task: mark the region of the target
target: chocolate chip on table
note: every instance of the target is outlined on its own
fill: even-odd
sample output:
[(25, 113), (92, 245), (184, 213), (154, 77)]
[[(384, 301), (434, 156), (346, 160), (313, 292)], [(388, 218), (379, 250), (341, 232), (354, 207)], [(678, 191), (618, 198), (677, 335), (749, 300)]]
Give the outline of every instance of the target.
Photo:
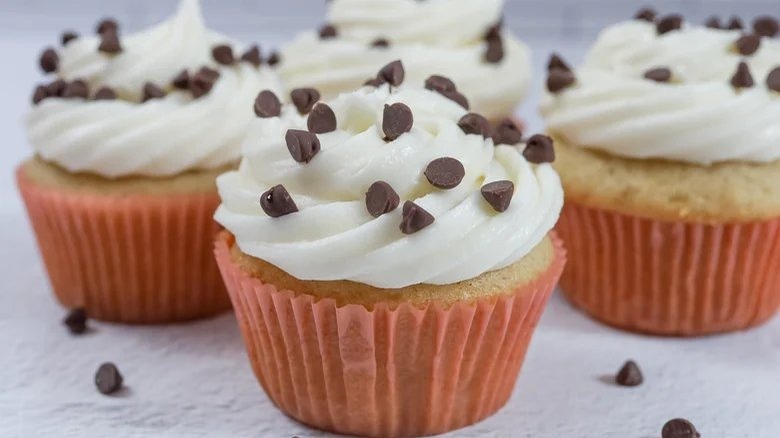
[(35, 89), (33, 94), (32, 101), (33, 104), (37, 104), (48, 97), (49, 97), (47, 89), (47, 87), (43, 85), (38, 85)]
[(189, 89), (193, 96), (196, 99), (210, 92), (220, 75), (218, 71), (212, 69), (207, 67), (201, 67), (190, 79), (188, 85)]
[(712, 16), (705, 22), (705, 26), (708, 28), (717, 29), (722, 29), (723, 27), (721, 23), (719, 18), (716, 16)]
[(287, 215), (298, 211), (298, 208), (288, 192), (282, 185), (276, 185), (265, 192), (261, 195), (260, 202), (261, 207), (268, 216), (275, 218)]
[(56, 71), (58, 67), (59, 63), (59, 56), (53, 48), (46, 48), (42, 53), (39, 59), (39, 64), (42, 70), (46, 73), (51, 73)]
[(657, 15), (656, 11), (650, 8), (642, 8), (635, 14), (634, 19), (639, 20), (650, 22), (654, 21)]
[(681, 29), (683, 21), (683, 17), (676, 14), (668, 15), (661, 18), (656, 24), (656, 29), (658, 34), (661, 35), (667, 33), (671, 31)]
[(190, 77), (188, 70), (185, 69), (176, 75), (172, 81), (172, 84), (175, 88), (185, 90), (189, 88)]
[(552, 93), (557, 93), (567, 88), (575, 83), (576, 79), (573, 72), (559, 69), (553, 69), (548, 74), (546, 85), (548, 90)]
[(105, 395), (109, 395), (114, 393), (121, 389), (123, 384), (123, 378), (115, 364), (109, 362), (101, 364), (97, 371), (94, 378), (95, 384), (99, 392)]
[(81, 98), (85, 99), (88, 97), (89, 91), (87, 84), (81, 80), (74, 80), (66, 85), (62, 93), (62, 98)]
[(433, 75), (425, 80), (424, 86), (426, 89), (440, 92), (449, 91), (456, 91), (456, 86), (454, 82), (448, 78), (443, 76), (437, 75)]
[(771, 70), (768, 74), (766, 80), (766, 84), (769, 89), (776, 92), (780, 93), (780, 65)]
[(262, 61), (262, 57), (260, 49), (258, 45), (254, 45), (247, 49), (241, 56), (241, 60), (250, 64), (257, 68), (261, 65)]
[(748, 65), (744, 61), (739, 63), (736, 71), (732, 77), (730, 81), (731, 85), (735, 88), (748, 88), (754, 86), (754, 81)]
[(320, 143), (316, 135), (307, 131), (293, 129), (289, 129), (284, 137), (289, 151), (294, 160), (300, 163), (309, 163), (320, 150)]
[(63, 46), (67, 45), (69, 42), (73, 40), (78, 38), (78, 34), (76, 32), (70, 31), (66, 31), (62, 33), (61, 38), (61, 42)]
[(488, 183), (481, 188), (481, 193), (486, 202), (497, 212), (503, 212), (507, 210), (511, 202), (514, 191), (514, 183), (507, 180), (501, 180)]
[(293, 90), (290, 95), (292, 102), (298, 110), (300, 114), (306, 114), (310, 112), (314, 105), (314, 104), (318, 102), (320, 98), (320, 92), (313, 88), (298, 88)]
[(665, 67), (657, 67), (646, 71), (644, 74), (644, 78), (657, 82), (669, 82), (672, 76), (671, 70)]
[(327, 104), (320, 102), (315, 105), (309, 115), (307, 121), (307, 127), (310, 132), (317, 134), (322, 134), (331, 132), (336, 130), (337, 126), (337, 122), (335, 114), (331, 108)]
[(570, 67), (563, 59), (560, 55), (556, 53), (552, 53), (549, 59), (547, 66), (547, 71), (549, 72), (553, 70), (557, 69), (571, 72), (572, 71)]
[(451, 189), (457, 187), (461, 182), (465, 175), (465, 168), (459, 160), (451, 157), (442, 157), (431, 161), (426, 168), (424, 174), (429, 183), (435, 187), (442, 189)]
[(399, 102), (391, 105), (384, 106), (382, 127), (385, 141), (391, 141), (395, 140), (403, 134), (410, 131), (413, 125), (413, 115), (411, 109), (405, 104)]
[(63, 94), (67, 85), (65, 81), (61, 79), (57, 79), (49, 84), (46, 88), (47, 88), (47, 95), (50, 97), (62, 97)]
[(495, 145), (505, 144), (508, 145), (515, 145), (522, 142), (522, 131), (511, 118), (504, 118), (493, 130), (493, 135), (492, 137)]
[(219, 64), (224, 65), (231, 65), (235, 63), (235, 59), (232, 48), (231, 46), (222, 44), (224, 45), (218, 45), (212, 48), (212, 56), (215, 61)]
[(550, 137), (540, 134), (535, 134), (527, 140), (525, 149), (523, 151), (523, 155), (527, 161), (535, 164), (550, 163), (554, 161), (555, 157), (553, 141)]
[(400, 202), (399, 196), (389, 184), (383, 181), (375, 181), (369, 188), (366, 194), (366, 204), (367, 210), (372, 217), (377, 218), (396, 209)]
[(109, 87), (103, 85), (93, 96), (92, 100), (113, 100), (117, 98), (117, 95), (115, 91)]
[(98, 51), (105, 53), (111, 54), (115, 54), (121, 52), (122, 48), (118, 35), (115, 31), (107, 30), (100, 34), (101, 38), (101, 41), (98, 47)]
[(753, 34), (747, 34), (739, 37), (734, 43), (737, 51), (739, 53), (742, 55), (747, 56), (754, 54), (759, 48), (761, 41), (761, 37), (757, 35)]
[(676, 418), (665, 423), (662, 429), (662, 438), (700, 438), (701, 436), (692, 423), (686, 419)]
[(381, 68), (379, 72), (377, 77), (383, 80), (393, 86), (397, 86), (401, 85), (405, 77), (405, 70), (401, 61), (399, 59), (388, 64)]
[(376, 48), (385, 48), (389, 47), (390, 44), (388, 40), (384, 38), (378, 38), (371, 42), (371, 47)]
[(741, 30), (745, 27), (744, 26), (740, 18), (736, 16), (732, 16), (726, 25), (727, 30)]
[(457, 124), (464, 133), (481, 135), (485, 138), (491, 137), (491, 130), (490, 125), (486, 118), (476, 113), (469, 113), (460, 118)]
[(753, 23), (753, 30), (755, 34), (762, 36), (769, 37), (773, 37), (780, 33), (780, 24), (777, 19), (769, 16), (760, 16), (755, 19)]
[(281, 60), (281, 58), (278, 52), (274, 51), (268, 56), (267, 60), (266, 58), (266, 63), (271, 66), (274, 66), (278, 64)]
[(96, 34), (102, 34), (106, 32), (110, 32), (117, 33), (119, 28), (117, 21), (111, 18), (105, 18), (99, 22), (96, 28)]
[(486, 50), (484, 56), (484, 60), (488, 63), (499, 63), (504, 57), (504, 50), (502, 36), (501, 38), (500, 33), (498, 36), (489, 38), (486, 39)]
[(632, 360), (628, 360), (621, 368), (615, 377), (615, 382), (621, 386), (633, 387), (642, 384), (644, 379), (641, 371), (636, 362)]
[(413, 234), (431, 225), (436, 220), (433, 216), (423, 208), (411, 201), (406, 201), (403, 206), (402, 211), (402, 220), (399, 228), (403, 234)]
[(254, 103), (254, 111), (257, 116), (261, 118), (267, 118), (280, 116), (281, 110), (281, 103), (277, 96), (271, 90), (263, 90), (258, 95)]
[(322, 26), (319, 31), (319, 35), (320, 39), (329, 39), (337, 37), (338, 33), (336, 28), (333, 25), (327, 24), (323, 26)]
[(84, 308), (76, 308), (71, 310), (63, 320), (63, 324), (67, 327), (71, 334), (76, 334), (76, 335), (85, 333), (87, 330), (87, 316), (86, 312)]
[(158, 86), (150, 82), (146, 82), (143, 87), (142, 98), (142, 102), (146, 102), (153, 99), (159, 99), (165, 97), (165, 91)]

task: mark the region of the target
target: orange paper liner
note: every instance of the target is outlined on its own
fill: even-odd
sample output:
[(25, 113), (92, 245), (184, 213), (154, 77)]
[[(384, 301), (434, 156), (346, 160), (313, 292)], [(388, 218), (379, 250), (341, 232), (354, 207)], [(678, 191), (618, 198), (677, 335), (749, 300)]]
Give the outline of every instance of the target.
[(406, 303), (392, 309), (387, 303), (379, 303), (370, 310), (361, 305), (337, 306), (333, 300), (282, 290), (250, 276), (233, 262), (229, 248), (233, 237), (223, 232), (216, 242), (216, 257), (229, 291), (255, 375), (272, 401), (287, 415), (313, 427), (345, 434), (381, 437), (396, 437), (430, 435), (460, 428), (484, 419), (502, 407), (510, 397), (533, 332), (563, 267), (565, 256), (559, 240), (555, 236), (556, 260), (538, 279), (501, 298), (470, 303), (459, 303), (447, 308), (434, 303), (421, 308)]
[(159, 196), (149, 195), (117, 196), (77, 193), (39, 185), (27, 178), (20, 166), (16, 173), (17, 183), (24, 201), (53, 290), (58, 300), (67, 308), (83, 307), (91, 318), (114, 322), (135, 323), (159, 323), (189, 320), (212, 315), (228, 310), (230, 303), (212, 253), (214, 236), (218, 228), (212, 217), (220, 199), (216, 193)]
[(780, 308), (780, 219), (761, 222), (713, 225), (694, 223), (656, 221), (582, 206), (567, 200), (557, 230), (568, 247), (569, 261), (561, 279), (561, 287), (571, 302), (597, 319), (619, 328), (652, 334), (691, 336), (738, 330), (757, 325), (769, 319)]

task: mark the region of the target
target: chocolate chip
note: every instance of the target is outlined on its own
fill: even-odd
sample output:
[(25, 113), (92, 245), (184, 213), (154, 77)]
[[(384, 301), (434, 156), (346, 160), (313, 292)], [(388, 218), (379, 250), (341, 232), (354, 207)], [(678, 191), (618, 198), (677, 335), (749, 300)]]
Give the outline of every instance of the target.
[(333, 25), (327, 24), (323, 26), (322, 26), (319, 31), (319, 35), (320, 39), (329, 39), (337, 37), (338, 33), (336, 28)]
[(644, 73), (644, 78), (658, 82), (669, 82), (672, 76), (672, 73), (670, 69), (663, 67), (659, 67), (648, 70)]
[(378, 77), (393, 86), (399, 86), (403, 82), (405, 75), (405, 70), (401, 61), (397, 60), (386, 65), (379, 70)]
[(662, 428), (662, 438), (700, 438), (701, 436), (692, 423), (686, 419), (678, 418), (669, 420)]
[(389, 47), (390, 44), (388, 40), (384, 38), (378, 38), (371, 42), (371, 47), (376, 48), (385, 48)]
[(753, 29), (756, 34), (762, 36), (769, 37), (773, 37), (780, 33), (780, 25), (777, 19), (769, 16), (760, 16), (755, 19), (753, 23)]
[(111, 18), (105, 18), (99, 22), (96, 28), (96, 34), (102, 34), (105, 32), (109, 32), (118, 33), (119, 27), (117, 21)]
[(261, 118), (267, 118), (280, 116), (281, 110), (281, 103), (277, 96), (271, 90), (263, 90), (258, 95), (254, 104), (254, 111), (257, 116)]
[(275, 218), (287, 215), (298, 211), (298, 208), (288, 192), (282, 185), (276, 185), (261, 195), (260, 202), (261, 207), (268, 216)]
[(47, 95), (50, 97), (62, 97), (63, 94), (67, 85), (65, 81), (61, 79), (57, 79), (49, 84), (47, 87)]
[(499, 34), (498, 37), (486, 39), (487, 47), (484, 56), (484, 60), (488, 63), (497, 63), (501, 61), (504, 57), (504, 52), (503, 41)]
[(335, 131), (337, 127), (337, 122), (335, 114), (331, 108), (327, 104), (320, 102), (315, 105), (309, 115), (307, 121), (307, 127), (310, 132), (317, 134), (322, 134)]
[(709, 28), (716, 29), (722, 29), (722, 25), (719, 18), (716, 16), (712, 16), (705, 22), (705, 26)]
[(535, 134), (527, 140), (523, 155), (527, 161), (535, 164), (550, 163), (555, 160), (555, 155), (553, 141), (550, 137), (540, 134)]
[(446, 77), (438, 75), (433, 75), (425, 80), (424, 86), (426, 89), (440, 92), (449, 91), (456, 91), (456, 86), (453, 81)]
[(37, 104), (49, 96), (47, 91), (47, 87), (43, 85), (40, 85), (35, 88), (32, 99), (32, 104)]
[(115, 364), (108, 362), (110, 363), (103, 363), (98, 369), (94, 378), (95, 384), (99, 392), (105, 395), (109, 395), (119, 390), (122, 386), (123, 382), (123, 378)]
[(727, 30), (741, 30), (745, 27), (744, 26), (740, 18), (736, 16), (732, 16), (730, 20), (728, 22), (726, 26)]
[(110, 54), (115, 54), (121, 52), (122, 50), (121, 44), (119, 40), (118, 34), (114, 31), (108, 30), (100, 34), (101, 38), (101, 41), (98, 47), (98, 51)]
[(754, 86), (754, 81), (752, 75), (748, 66), (746, 62), (740, 62), (735, 73), (732, 77), (730, 81), (731, 85), (736, 88), (748, 88)]
[(232, 48), (228, 45), (219, 45), (212, 48), (212, 56), (215, 61), (219, 64), (224, 65), (231, 65), (235, 63), (235, 59)]
[(189, 89), (193, 96), (196, 99), (210, 92), (220, 75), (218, 71), (212, 69), (207, 67), (202, 67), (190, 78), (189, 85)]
[(71, 310), (65, 318), (64, 317), (63, 323), (68, 329), (71, 333), (76, 335), (85, 333), (87, 330), (87, 316), (86, 312), (84, 308), (76, 308)]
[(485, 184), (481, 189), (481, 194), (488, 204), (497, 212), (503, 212), (507, 210), (511, 202), (514, 191), (514, 183), (507, 180), (502, 180)]
[(635, 14), (634, 19), (639, 20), (650, 22), (654, 21), (657, 15), (656, 11), (650, 8), (642, 8)]
[(552, 53), (549, 59), (547, 66), (547, 71), (549, 72), (556, 69), (570, 72), (572, 71), (569, 65), (565, 62), (561, 56), (556, 53)]
[(73, 40), (78, 38), (78, 34), (76, 32), (70, 31), (66, 31), (62, 33), (61, 38), (61, 42), (63, 46), (67, 45), (69, 42)]
[(499, 21), (487, 28), (487, 29), (484, 35), (484, 39), (495, 39), (501, 37), (501, 31), (503, 27), (503, 16)]
[(559, 69), (549, 71), (546, 83), (547, 89), (552, 93), (557, 93), (574, 84), (576, 80), (573, 72)]
[(770, 71), (767, 76), (766, 81), (767, 87), (771, 90), (780, 93), (780, 67), (776, 67)]
[(363, 84), (365, 86), (378, 87), (384, 84), (385, 82), (383, 79), (376, 77), (372, 78), (370, 78), (366, 80)]
[(158, 86), (150, 82), (146, 82), (143, 87), (142, 102), (146, 102), (153, 99), (157, 99), (165, 97), (165, 91)]
[(185, 90), (189, 88), (190, 77), (188, 70), (185, 69), (175, 76), (172, 81), (172, 85), (176, 88)]
[(59, 56), (53, 48), (46, 48), (42, 53), (39, 60), (39, 64), (42, 70), (46, 73), (51, 73), (56, 71), (58, 67), (59, 61)]
[(74, 80), (66, 85), (62, 93), (62, 98), (80, 98), (85, 99), (88, 97), (89, 91), (86, 82), (79, 80)]
[(457, 124), (464, 133), (482, 135), (484, 139), (490, 137), (491, 134), (490, 129), (490, 125), (486, 118), (476, 113), (469, 113), (460, 118)]
[(439, 93), (457, 103), (462, 107), (467, 110), (469, 109), (469, 104), (468, 100), (464, 95), (457, 91), (444, 91)]
[(262, 58), (259, 46), (254, 44), (253, 46), (246, 50), (241, 56), (241, 61), (247, 62), (251, 64), (255, 67), (259, 67), (262, 62)]
[(111, 88), (104, 86), (99, 89), (93, 96), (92, 100), (113, 100), (117, 98), (117, 94)]
[(276, 65), (280, 62), (281, 58), (278, 52), (275, 51), (270, 54), (266, 60), (266, 63), (271, 66), (275, 66)]
[(403, 206), (402, 213), (402, 221), (399, 228), (403, 234), (413, 234), (431, 225), (435, 220), (431, 214), (418, 205), (411, 201), (406, 201)]
[(382, 126), (385, 137), (385, 141), (391, 141), (395, 140), (403, 134), (410, 131), (413, 125), (413, 115), (411, 109), (401, 102), (390, 105), (385, 104), (383, 114), (383, 121)]
[(742, 55), (748, 56), (754, 54), (758, 50), (761, 41), (761, 37), (757, 35), (753, 34), (746, 34), (738, 38), (735, 42), (735, 46), (738, 52)]
[(293, 103), (298, 110), (300, 114), (306, 114), (310, 112), (314, 105), (314, 104), (318, 102), (320, 98), (320, 94), (315, 88), (298, 88), (293, 90), (290, 95)]
[(369, 188), (366, 194), (366, 206), (370, 215), (376, 218), (386, 213), (393, 211), (398, 207), (400, 200), (399, 196), (389, 184), (383, 181), (375, 181)]
[(615, 377), (615, 381), (618, 385), (632, 387), (637, 386), (643, 383), (643, 375), (637, 363), (632, 360), (628, 360), (622, 367), (616, 375)]
[(465, 175), (465, 169), (461, 162), (454, 158), (450, 157), (442, 157), (431, 161), (427, 166), (424, 174), (429, 183), (435, 187), (442, 189), (451, 189), (457, 187), (461, 182)]
[(316, 135), (310, 132), (301, 130), (289, 129), (286, 134), (285, 139), (289, 151), (294, 160), (300, 163), (309, 163), (320, 150), (320, 143)]
[(522, 142), (522, 131), (511, 118), (505, 118), (493, 129), (493, 140), (495, 145), (503, 144), (510, 145), (515, 145)]
[(680, 29), (682, 25), (683, 19), (681, 15), (673, 14), (662, 17), (657, 23), (656, 26), (657, 33), (661, 35), (671, 31)]

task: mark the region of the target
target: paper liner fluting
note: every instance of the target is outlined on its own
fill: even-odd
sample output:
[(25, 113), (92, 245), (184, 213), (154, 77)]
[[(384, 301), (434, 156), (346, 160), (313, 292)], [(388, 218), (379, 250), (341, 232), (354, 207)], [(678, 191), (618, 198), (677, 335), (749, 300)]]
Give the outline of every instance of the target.
[(619, 328), (653, 334), (693, 336), (744, 329), (762, 323), (774, 315), (780, 306), (780, 219), (754, 223), (712, 225), (695, 223), (657, 221), (586, 207), (567, 200), (557, 230), (567, 246), (569, 261), (561, 279), (561, 287), (570, 301), (597, 319)]
[(473, 303), (459, 303), (447, 308), (433, 303), (424, 307), (405, 304), (392, 308), (383, 302), (367, 309), (362, 305), (337, 306), (333, 300), (282, 290), (249, 275), (232, 260), (229, 247), (233, 236), (221, 232), (216, 244), (216, 257), (229, 291), (254, 372), (271, 400), (287, 415), (316, 428), (347, 434), (381, 437), (419, 436), (440, 433), (469, 425), (487, 417), (503, 406), (510, 397), (533, 332), (561, 272), (566, 257), (559, 240), (555, 239), (556, 259), (537, 280), (501, 298)]
[(211, 217), (219, 203), (218, 194), (212, 193), (158, 196), (154, 195), (136, 195), (114, 196), (71, 192), (39, 185), (27, 178), (21, 167), (17, 171), (17, 182), (26, 207), (53, 290), (59, 301), (67, 308), (84, 307), (90, 318), (123, 323), (158, 323), (188, 320), (212, 315), (228, 310), (230, 303), (213, 256), (213, 239), (219, 228)]

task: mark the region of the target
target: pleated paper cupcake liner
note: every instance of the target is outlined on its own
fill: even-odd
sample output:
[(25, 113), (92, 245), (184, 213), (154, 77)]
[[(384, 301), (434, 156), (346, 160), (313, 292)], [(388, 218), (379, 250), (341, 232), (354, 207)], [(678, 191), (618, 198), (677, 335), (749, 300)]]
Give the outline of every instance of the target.
[(619, 328), (653, 334), (691, 336), (745, 329), (760, 324), (773, 316), (780, 306), (780, 219), (753, 223), (711, 224), (657, 221), (586, 207), (567, 200), (557, 230), (568, 247), (569, 261), (561, 279), (561, 287), (570, 301), (597, 319)]
[(533, 332), (563, 267), (565, 256), (559, 240), (555, 239), (556, 260), (539, 278), (508, 295), (473, 303), (458, 303), (448, 307), (433, 303), (420, 307), (405, 303), (394, 308), (382, 302), (369, 309), (361, 305), (338, 306), (332, 301), (277, 288), (247, 274), (231, 258), (232, 235), (221, 233), (216, 245), (216, 257), (230, 294), (254, 372), (271, 400), (287, 415), (313, 427), (345, 434), (380, 437), (396, 437), (430, 435), (460, 428), (484, 419), (502, 407), (510, 397)]
[(67, 308), (84, 307), (90, 317), (107, 321), (129, 323), (159, 323), (189, 320), (221, 313), (230, 309), (230, 302), (213, 257), (213, 239), (219, 228), (211, 218), (220, 200), (216, 193), (191, 194), (115, 196), (74, 192), (39, 185), (27, 178), (21, 167), (16, 171), (17, 183), (25, 204), (54, 293), (59, 301)]

